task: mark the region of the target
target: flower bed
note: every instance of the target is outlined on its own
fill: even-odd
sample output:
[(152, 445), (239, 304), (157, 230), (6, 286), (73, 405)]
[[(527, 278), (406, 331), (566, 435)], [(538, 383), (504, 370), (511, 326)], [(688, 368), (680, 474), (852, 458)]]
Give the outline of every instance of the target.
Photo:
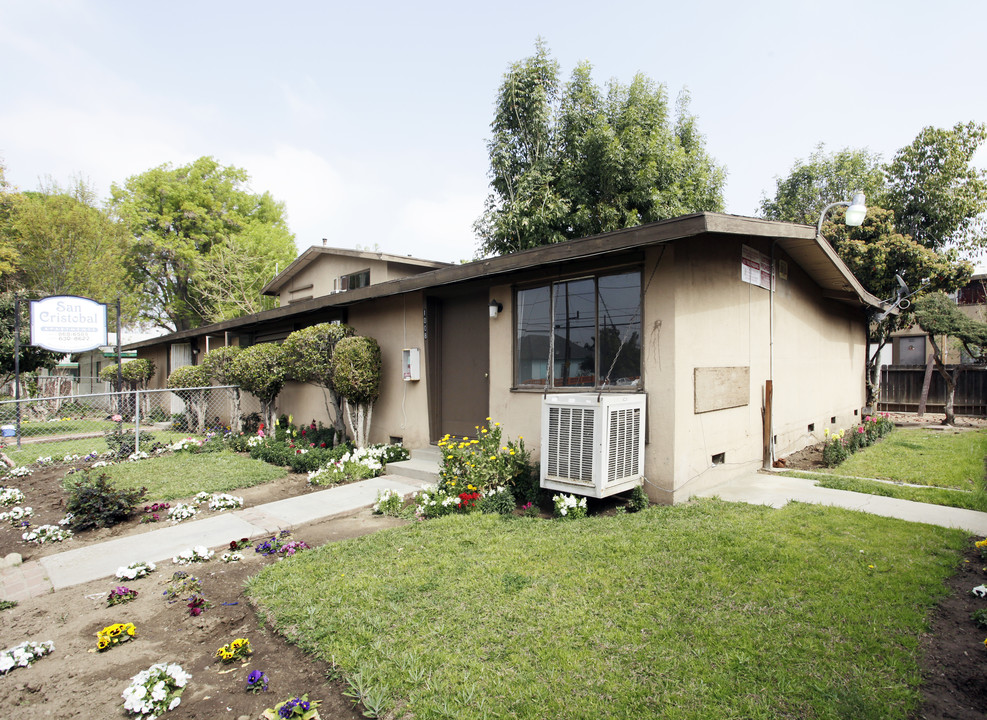
[(848, 458), (859, 449), (869, 446), (895, 429), (888, 413), (866, 416), (863, 423), (855, 426), (848, 431), (843, 429), (832, 433), (827, 427), (824, 431), (825, 441), (823, 448), (823, 462), (828, 467), (835, 467)]

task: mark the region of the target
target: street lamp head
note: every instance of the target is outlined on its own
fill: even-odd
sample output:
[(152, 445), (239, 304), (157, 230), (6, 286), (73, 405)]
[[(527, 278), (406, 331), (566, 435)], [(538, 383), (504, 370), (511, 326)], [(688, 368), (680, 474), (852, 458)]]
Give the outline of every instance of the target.
[(853, 202), (844, 201), (840, 201), (829, 204), (821, 212), (817, 226), (817, 235), (821, 236), (822, 225), (827, 212), (834, 207), (845, 206), (847, 207), (845, 218), (846, 225), (852, 227), (860, 226), (865, 218), (867, 210), (865, 203), (865, 197), (863, 192), (858, 190), (854, 192)]
[(861, 191), (856, 191), (854, 195), (852, 203), (848, 208), (846, 212), (845, 221), (847, 226), (854, 227), (860, 226), (863, 222), (867, 212), (867, 208), (865, 204), (865, 194)]

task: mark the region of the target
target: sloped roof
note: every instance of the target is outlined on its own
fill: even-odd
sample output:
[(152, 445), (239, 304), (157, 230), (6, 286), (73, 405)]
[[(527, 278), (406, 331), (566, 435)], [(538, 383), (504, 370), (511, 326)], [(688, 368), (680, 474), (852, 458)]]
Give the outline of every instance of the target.
[[(499, 277), (549, 264), (597, 257), (709, 234), (763, 238), (772, 241), (795, 261), (822, 289), (824, 296), (853, 306), (885, 309), (880, 300), (865, 290), (825, 239), (816, 235), (814, 227), (717, 213), (698, 213), (662, 221), (458, 265), (446, 265), (431, 271), (344, 292), (313, 298), (270, 310), (170, 335), (169, 341), (235, 330), (332, 307), (343, 307), (381, 297)], [(128, 349), (160, 344), (161, 338), (130, 344)]]
[(403, 256), (377, 252), (320, 246), (311, 246), (301, 253), (298, 257), (261, 289), (261, 294), (266, 295), (277, 294), (286, 283), (305, 268), (323, 255), (329, 255), (380, 261), (432, 269), (449, 266), (450, 263), (426, 260), (409, 256)]

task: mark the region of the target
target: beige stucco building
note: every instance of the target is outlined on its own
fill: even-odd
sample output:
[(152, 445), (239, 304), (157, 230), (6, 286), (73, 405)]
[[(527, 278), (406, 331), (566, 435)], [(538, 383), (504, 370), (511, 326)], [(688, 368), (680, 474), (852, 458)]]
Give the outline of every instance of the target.
[[(523, 436), (536, 459), (541, 445), (543, 406), (548, 395), (581, 394), (590, 402), (606, 393), (645, 396), (643, 473), (648, 494), (659, 502), (683, 501), (700, 488), (724, 481), (732, 473), (761, 465), (822, 439), (824, 431), (859, 421), (864, 402), (867, 313), (881, 304), (866, 292), (814, 228), (719, 214), (703, 213), (462, 265), (393, 264), (394, 274), (337, 293), (332, 279), (358, 272), (348, 254), (321, 247), (304, 255), (264, 289), (282, 298), (278, 309), (131, 345), (160, 368), (154, 386), (163, 387), (172, 366), (200, 360), (202, 353), (218, 345), (281, 340), (294, 329), (337, 319), (378, 340), (383, 355), (381, 394), (373, 413), (372, 441), (402, 440), (410, 448), (429, 446), (446, 434), (469, 435), (490, 416), (501, 423), (508, 438)], [(328, 420), (321, 389), (290, 382), (278, 399), (279, 410), (302, 420)], [(420, 379), (405, 379), (402, 364), (405, 349), (418, 351)]]

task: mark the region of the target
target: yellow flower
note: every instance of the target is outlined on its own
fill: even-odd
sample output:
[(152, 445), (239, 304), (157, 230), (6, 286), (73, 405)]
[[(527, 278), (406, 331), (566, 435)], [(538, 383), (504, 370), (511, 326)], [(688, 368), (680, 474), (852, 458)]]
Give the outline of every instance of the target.
[(447, 459), (453, 459), (453, 455), (451, 453), (450, 455), (446, 455)]
[(491, 455), (489, 459), (492, 460), (496, 460), (496, 456), (495, 455)]
[(485, 435), (487, 431), (487, 429), (486, 428), (482, 428), (484, 429), (479, 432), (481, 432)]
[(108, 628), (108, 633), (110, 637), (115, 637), (121, 634), (123, 629), (121, 624), (114, 624)]
[(500, 423), (499, 422), (495, 422), (494, 425), (495, 427), (499, 427), (500, 425)]
[(509, 451), (509, 453), (511, 456), (515, 455), (515, 451), (513, 449)]
[(136, 636), (136, 627), (132, 623), (128, 623), (125, 627), (127, 634), (132, 637)]
[(101, 637), (98, 641), (98, 650), (102, 651), (106, 649), (109, 645), (109, 641), (106, 637)]
[(493, 418), (489, 417), (486, 417), (486, 421), (489, 421)]

